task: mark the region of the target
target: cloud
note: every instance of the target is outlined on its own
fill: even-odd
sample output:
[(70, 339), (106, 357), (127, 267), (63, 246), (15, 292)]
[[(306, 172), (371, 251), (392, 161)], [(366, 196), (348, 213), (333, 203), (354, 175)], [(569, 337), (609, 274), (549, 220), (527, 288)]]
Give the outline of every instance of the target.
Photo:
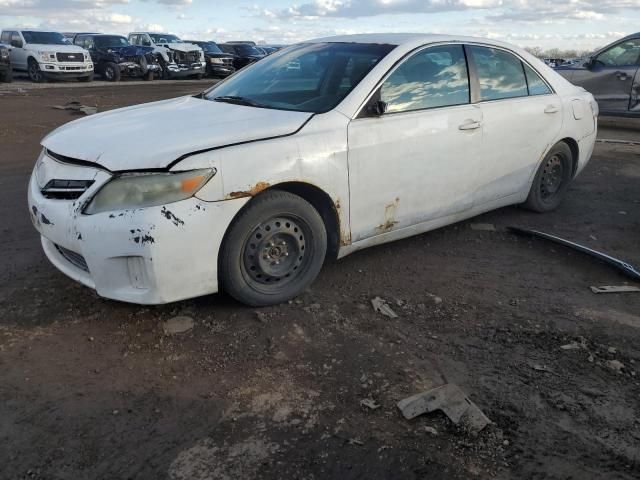
[(327, 17), (346, 18), (375, 17), (380, 15), (432, 13), (472, 10), (484, 10), (493, 20), (506, 20), (530, 22), (542, 22), (549, 16), (579, 20), (603, 20), (607, 14), (618, 12), (629, 9), (640, 9), (640, 2), (635, 0), (437, 0), (315, 0), (300, 4), (295, 4), (279, 10), (260, 10), (263, 15), (284, 19), (314, 20)]

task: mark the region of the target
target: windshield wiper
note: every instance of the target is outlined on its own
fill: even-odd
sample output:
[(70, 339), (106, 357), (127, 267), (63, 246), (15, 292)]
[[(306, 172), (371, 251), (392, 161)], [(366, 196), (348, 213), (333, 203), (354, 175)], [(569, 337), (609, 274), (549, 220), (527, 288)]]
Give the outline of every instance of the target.
[(212, 99), (218, 102), (223, 102), (241, 105), (257, 107), (265, 107), (265, 105), (248, 98), (239, 96), (219, 96)]

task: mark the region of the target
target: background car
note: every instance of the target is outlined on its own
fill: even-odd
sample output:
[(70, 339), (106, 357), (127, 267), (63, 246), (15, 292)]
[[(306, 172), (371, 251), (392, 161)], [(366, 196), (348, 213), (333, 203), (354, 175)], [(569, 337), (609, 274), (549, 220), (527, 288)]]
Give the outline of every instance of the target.
[(73, 39), (73, 43), (84, 48), (90, 53), (94, 66), (94, 71), (102, 76), (105, 81), (119, 81), (122, 75), (151, 81), (156, 74), (161, 75), (161, 68), (152, 47), (136, 46), (131, 45), (125, 37), (117, 35), (95, 34), (76, 34)]
[(602, 115), (627, 116), (640, 116), (640, 78), (639, 74), (640, 62), (640, 32), (626, 37), (603, 48), (581, 62), (569, 65), (562, 65), (556, 68), (557, 72), (568, 80), (592, 93), (598, 102)]
[(234, 67), (238, 70), (265, 57), (265, 55), (250, 44), (238, 43), (225, 43), (218, 46), (225, 52), (233, 55), (233, 59)]
[(205, 56), (207, 76), (216, 77), (225, 77), (235, 72), (235, 68), (233, 65), (233, 56), (222, 51), (216, 43), (212, 41), (205, 41), (185, 40), (185, 42), (191, 43), (199, 46), (203, 51)]
[(41, 82), (47, 79), (77, 79), (84, 82), (93, 81), (94, 69), (89, 52), (71, 43), (61, 33), (53, 31), (29, 29), (4, 29), (0, 35), (0, 41), (10, 45), (10, 56), (13, 70), (26, 71), (33, 82)]
[(133, 45), (152, 47), (154, 52), (159, 56), (159, 60), (162, 68), (162, 74), (163, 78), (182, 78), (189, 77), (202, 78), (205, 73), (205, 58), (202, 49), (198, 46), (190, 43), (186, 43), (176, 36), (171, 34), (147, 32), (133, 32), (128, 35), (129, 42)]
[(10, 58), (10, 54), (9, 52), (10, 46), (5, 44), (0, 43), (0, 81), (7, 83), (11, 82), (12, 80), (13, 73)]

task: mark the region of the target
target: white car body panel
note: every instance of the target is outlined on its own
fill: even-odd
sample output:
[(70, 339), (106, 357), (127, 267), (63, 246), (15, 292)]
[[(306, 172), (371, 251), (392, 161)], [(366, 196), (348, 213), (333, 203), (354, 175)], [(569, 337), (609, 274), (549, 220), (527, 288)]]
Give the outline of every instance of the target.
[[(217, 259), (228, 225), (253, 196), (268, 188), (307, 184), (329, 198), (340, 229), (335, 234), (339, 258), (363, 248), (427, 231), (503, 206), (525, 201), (537, 169), (552, 146), (566, 138), (579, 152), (576, 174), (582, 170), (593, 152), (597, 127), (597, 106), (589, 93), (575, 87), (524, 51), (499, 42), (457, 37), (391, 34), (387, 35), (334, 37), (326, 41), (351, 41), (398, 44), (337, 107), (327, 113), (315, 114), (248, 107), (186, 97), (116, 110), (68, 123), (45, 138), (42, 145), (55, 154), (98, 165), (94, 168), (58, 161), (43, 152), (32, 177), (28, 194), (31, 214), (50, 261), (71, 277), (97, 290), (101, 296), (137, 303), (163, 303), (218, 291)], [(504, 48), (519, 56), (541, 73), (556, 93), (358, 119), (358, 112), (386, 73), (408, 53), (429, 43), (472, 43)], [(216, 175), (191, 199), (160, 206), (84, 216), (82, 208), (117, 171), (160, 169), (183, 171), (203, 168), (215, 169)], [(95, 183), (75, 202), (50, 201), (40, 191), (48, 178), (95, 179)], [(70, 265), (55, 244), (84, 256), (91, 274)], [(478, 123), (477, 128), (460, 131), (459, 127), (470, 122)]]

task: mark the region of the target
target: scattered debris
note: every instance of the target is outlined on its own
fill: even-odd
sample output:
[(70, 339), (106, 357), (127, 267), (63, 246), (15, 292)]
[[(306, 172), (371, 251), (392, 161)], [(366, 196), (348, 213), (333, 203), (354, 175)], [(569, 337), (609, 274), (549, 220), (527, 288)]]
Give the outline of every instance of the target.
[(580, 342), (574, 341), (568, 344), (563, 345), (559, 348), (566, 350), (587, 349), (587, 340), (583, 337), (578, 337), (580, 338)]
[(477, 231), (488, 231), (495, 232), (496, 230), (495, 226), (493, 224), (483, 223), (474, 223), (470, 224), (471, 229)]
[(437, 436), (438, 435), (438, 431), (433, 427), (429, 426), (425, 426), (424, 428), (425, 432), (429, 433), (435, 436)]
[(55, 105), (51, 107), (59, 110), (68, 110), (76, 112), (83, 113), (86, 115), (92, 115), (98, 113), (98, 106), (86, 106), (77, 101), (72, 101), (62, 105)]
[(406, 419), (412, 419), (420, 415), (438, 410), (442, 410), (450, 419), (456, 425), (461, 424), (474, 433), (479, 432), (491, 422), (475, 403), (470, 400), (457, 385), (451, 384), (444, 385), (433, 389), (404, 399), (398, 402), (397, 405)]
[(632, 278), (640, 281), (640, 270), (628, 263), (603, 253), (564, 239), (556, 236), (533, 230), (524, 229), (517, 227), (508, 227), (508, 230), (517, 234), (534, 236), (549, 240), (556, 243), (569, 247), (592, 256), (609, 264), (625, 273)]
[(610, 369), (618, 373), (622, 373), (621, 372), (624, 368), (624, 364), (621, 362), (617, 360), (610, 360), (606, 362), (606, 366)]
[(442, 303), (443, 302), (442, 298), (433, 294), (429, 293), (426, 294), (431, 298), (431, 299), (435, 305), (438, 305)]
[(162, 327), (165, 334), (168, 335), (178, 334), (186, 332), (190, 330), (194, 327), (194, 321), (191, 317), (183, 316), (176, 316), (162, 323)]
[(601, 287), (591, 286), (590, 288), (592, 292), (596, 294), (609, 293), (617, 293), (636, 292), (640, 292), (640, 288), (638, 287), (625, 285), (623, 286), (599, 286)]
[(375, 297), (375, 298), (371, 300), (372, 305), (374, 310), (390, 318), (398, 318), (398, 315), (396, 314), (385, 300), (379, 297)]
[(381, 405), (376, 402), (375, 400), (371, 399), (364, 399), (360, 401), (360, 405), (368, 408), (372, 410), (377, 410), (375, 409), (381, 408)]
[(596, 142), (598, 143), (611, 144), (632, 145), (640, 145), (640, 142), (636, 141), (627, 140), (615, 139), (597, 139)]

